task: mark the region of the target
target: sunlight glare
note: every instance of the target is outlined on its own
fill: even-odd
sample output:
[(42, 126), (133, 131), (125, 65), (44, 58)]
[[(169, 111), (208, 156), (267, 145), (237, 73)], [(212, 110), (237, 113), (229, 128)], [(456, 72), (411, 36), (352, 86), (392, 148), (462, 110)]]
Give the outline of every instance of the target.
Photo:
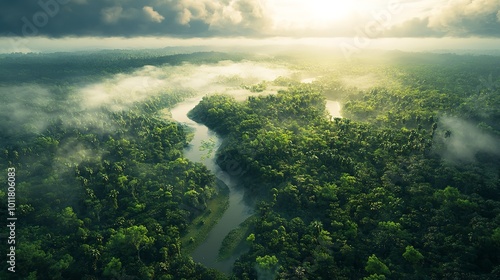
[(343, 1), (321, 0), (312, 0), (307, 2), (307, 4), (309, 7), (310, 15), (311, 19), (317, 21), (321, 23), (327, 23), (332, 21), (344, 19), (351, 15), (355, 7), (353, 2)]
[(347, 20), (354, 14), (360, 10), (358, 0), (343, 1), (335, 0), (269, 0), (268, 7), (273, 19), (276, 29), (300, 30), (309, 29), (323, 29), (327, 28), (332, 24)]

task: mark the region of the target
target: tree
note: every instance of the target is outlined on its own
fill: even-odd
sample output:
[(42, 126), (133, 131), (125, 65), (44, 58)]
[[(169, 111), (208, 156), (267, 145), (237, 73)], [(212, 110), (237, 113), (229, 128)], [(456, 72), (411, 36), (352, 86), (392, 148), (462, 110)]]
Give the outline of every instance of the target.
[(252, 243), (255, 241), (255, 237), (254, 233), (251, 233), (246, 239), (247, 242), (251, 244)]
[(498, 228), (494, 229), (493, 233), (491, 237), (492, 240), (495, 244), (496, 245), (500, 247), (500, 227), (496, 227)]
[(412, 246), (407, 246), (405, 252), (403, 253), (403, 257), (409, 262), (414, 265), (415, 265), (421, 262), (424, 258), (424, 256), (417, 250)]
[(122, 264), (120, 260), (120, 259), (113, 257), (104, 269), (103, 274), (105, 276), (112, 277), (116, 277), (121, 274), (120, 273), (122, 269)]
[(68, 254), (65, 254), (62, 258), (49, 267), (51, 268), (49, 269), (51, 276), (52, 279), (63, 279), (66, 278), (61, 275), (70, 267), (70, 266), (74, 261), (73, 257)]
[(148, 231), (146, 227), (142, 225), (135, 225), (127, 228), (120, 228), (116, 233), (112, 235), (108, 244), (112, 248), (120, 249), (120, 247), (130, 245), (136, 250), (138, 260), (140, 260), (140, 250), (154, 243), (154, 238), (147, 236)]
[(273, 269), (278, 262), (278, 260), (275, 255), (269, 256), (270, 255), (266, 255), (262, 257), (261, 256), (257, 256), (256, 261), (259, 267), (265, 270), (269, 270)]
[(375, 254), (373, 254), (369, 257), (368, 258), (367, 263), (365, 267), (365, 269), (368, 273), (372, 274), (389, 275), (390, 271), (388, 267), (381, 261), (378, 258)]
[(65, 207), (58, 216), (58, 221), (60, 225), (60, 229), (63, 233), (67, 234), (71, 233), (76, 232), (79, 227), (83, 226), (83, 221), (77, 218), (77, 216), (74, 212), (72, 207)]

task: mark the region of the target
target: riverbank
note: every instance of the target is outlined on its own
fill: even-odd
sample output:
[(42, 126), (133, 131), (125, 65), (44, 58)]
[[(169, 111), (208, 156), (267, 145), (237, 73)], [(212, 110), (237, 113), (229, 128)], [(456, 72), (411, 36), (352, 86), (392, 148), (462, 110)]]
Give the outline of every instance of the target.
[(213, 228), (219, 221), (229, 206), (229, 188), (225, 183), (218, 179), (216, 179), (218, 192), (218, 195), (207, 203), (207, 208), (204, 212), (204, 214), (195, 218), (188, 227), (186, 235), (181, 238), (182, 246), (182, 252), (185, 254), (190, 254), (201, 244), (205, 241), (208, 235)]
[(225, 260), (233, 256), (238, 255), (248, 249), (246, 239), (250, 234), (252, 230), (253, 224), (256, 218), (255, 216), (251, 216), (236, 228), (234, 229), (225, 237), (219, 250), (218, 261)]

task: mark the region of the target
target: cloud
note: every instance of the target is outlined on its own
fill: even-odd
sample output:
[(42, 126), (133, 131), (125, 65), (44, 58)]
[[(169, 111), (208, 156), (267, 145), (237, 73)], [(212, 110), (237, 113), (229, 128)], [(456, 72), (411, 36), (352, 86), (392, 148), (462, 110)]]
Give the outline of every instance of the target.
[(429, 27), (429, 18), (414, 18), (401, 24), (394, 26), (387, 31), (384, 35), (388, 37), (441, 37), (446, 35), (446, 32), (433, 29)]
[(70, 168), (76, 166), (86, 160), (93, 159), (98, 161), (102, 155), (101, 153), (84, 144), (75, 138), (66, 138), (59, 143), (53, 163), (53, 170), (56, 172), (61, 173), (74, 170), (75, 169)]
[(496, 0), (453, 0), (448, 2), (448, 5), (435, 9), (434, 14), (429, 17), (429, 27), (434, 30), (446, 32), (447, 35), (456, 36), (500, 36), (500, 23), (498, 15), (500, 14), (500, 1)]
[[(148, 0), (141, 1), (123, 0), (75, 0), (69, 1), (43, 0), (41, 1), (0, 1), (0, 36), (44, 36), (52, 38), (67, 37), (130, 37), (147, 36), (170, 37), (267, 37), (282, 36), (301, 37), (344, 37), (357, 36), (357, 30), (365, 28), (376, 19), (374, 15), (379, 15), (378, 21), (384, 21), (384, 15), (391, 11), (387, 28), (378, 37), (441, 37), (445, 36), (464, 37), (476, 36), (487, 37), (500, 37), (500, 0), (437, 0), (433, 2), (426, 0), (401, 0), (402, 12), (392, 11), (386, 0), (372, 1), (354, 0), (352, 5), (337, 4), (333, 1), (327, 3), (322, 1), (252, 0)], [(334, 11), (338, 7), (337, 18), (332, 11), (331, 20), (328, 13), (321, 13), (322, 9)]]
[[(267, 1), (251, 0), (166, 0), (162, 1), (154, 0), (135, 1), (127, 0), (109, 0), (105, 1), (91, 0), (76, 0), (61, 4), (56, 0), (44, 1), (0, 1), (0, 36), (45, 36), (49, 37), (84, 36), (97, 36), (101, 37), (114, 36), (130, 37), (145, 36), (194, 37), (256, 35), (265, 30), (271, 15), (266, 15), (263, 3)], [(52, 3), (48, 7), (39, 3)]]
[(264, 80), (271, 81), (280, 76), (290, 76), (290, 70), (275, 65), (248, 61), (244, 62), (223, 61), (216, 64), (196, 65), (188, 64), (176, 66), (165, 65), (160, 67), (150, 66), (145, 66), (131, 73), (114, 75), (97, 83), (86, 85), (80, 88), (70, 90), (64, 96), (55, 88), (33, 84), (21, 86), (0, 86), (0, 137), (8, 137), (13, 135), (42, 133), (51, 124), (60, 122), (64, 126), (70, 128), (92, 128), (99, 132), (111, 131), (115, 129), (113, 123), (109, 118), (109, 112), (118, 112), (130, 109), (154, 97), (171, 94), (184, 94), (188, 96), (201, 96), (214, 93), (224, 93), (236, 95), (242, 97), (250, 92), (240, 88), (241, 84), (250, 85), (258, 83)]
[(438, 152), (446, 159), (454, 161), (464, 161), (466, 162), (475, 161), (477, 153), (487, 153), (496, 155), (500, 155), (499, 139), (487, 133), (480, 129), (475, 125), (471, 123), (461, 119), (450, 117), (442, 117), (438, 125), (438, 129), (434, 139), (443, 144), (443, 148)]
[(189, 26), (191, 22), (201, 21), (207, 25), (209, 30), (221, 33), (220, 31), (229, 32), (232, 34), (237, 33), (241, 33), (241, 31), (247, 31), (262, 32), (263, 28), (271, 25), (271, 20), (270, 15), (266, 14), (265, 7), (261, 1), (255, 0), (241, 0), (223, 1), (201, 0), (181, 0), (176, 7), (178, 11), (177, 18), (177, 22), (182, 25)]
[(152, 8), (153, 7), (148, 6), (144, 6), (143, 9), (143, 10), (148, 17), (154, 22), (161, 23), (165, 18)]
[(27, 85), (24, 86), (0, 87), (0, 119), (3, 119), (0, 123), (0, 130), (2, 135), (14, 135), (28, 132), (33, 133), (40, 133), (49, 125), (50, 121), (55, 114), (54, 112), (58, 106), (57, 102), (53, 102), (55, 98), (48, 88), (35, 85)]
[(440, 5), (428, 11), (426, 15), (422, 17), (415, 17), (392, 27), (385, 35), (389, 37), (500, 37), (500, 1), (496, 0), (450, 0), (444, 5)]
[[(291, 72), (287, 69), (261, 63), (249, 62), (236, 63), (231, 61), (223, 61), (216, 64), (202, 65), (162, 66), (164, 67), (146, 66), (130, 74), (118, 74), (100, 83), (89, 85), (79, 90), (74, 99), (79, 105), (81, 111), (89, 112), (104, 109), (114, 111), (126, 110), (137, 103), (142, 102), (152, 97), (161, 95), (171, 91), (178, 92), (188, 92), (200, 95), (217, 92), (222, 93), (241, 93), (240, 83), (251, 84), (258, 83), (264, 80), (271, 81), (280, 76), (288, 76)], [(227, 80), (236, 79), (239, 83), (235, 85), (230, 84)]]
[(106, 23), (111, 23), (109, 24), (117, 23), (122, 15), (123, 9), (124, 8), (116, 6), (118, 7), (110, 7), (102, 9), (101, 12), (102, 20)]
[(151, 66), (146, 66), (130, 74), (118, 74), (108, 79), (101, 83), (96, 84), (92, 84), (80, 89), (75, 99), (80, 105), (83, 111), (99, 110), (103, 108), (113, 111), (120, 111), (128, 108), (138, 102), (144, 101), (153, 96), (160, 94), (160, 89), (166, 86), (165, 81), (161, 80), (163, 73), (159, 68)]

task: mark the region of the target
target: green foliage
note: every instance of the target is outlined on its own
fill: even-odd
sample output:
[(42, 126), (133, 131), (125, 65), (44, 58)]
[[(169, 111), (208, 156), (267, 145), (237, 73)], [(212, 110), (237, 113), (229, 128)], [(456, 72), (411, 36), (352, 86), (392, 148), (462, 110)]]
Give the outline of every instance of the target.
[(369, 256), (366, 264), (365, 269), (368, 273), (372, 274), (389, 275), (390, 273), (389, 269), (383, 262), (379, 260), (375, 254), (371, 254), (373, 255)]
[(255, 236), (252, 232), (246, 239), (246, 241), (250, 243), (255, 241)]
[[(18, 272), (18, 278), (63, 279), (97, 278), (101, 279), (128, 278), (215, 279), (224, 277), (197, 264), (182, 254), (181, 238), (192, 221), (203, 214), (204, 206), (216, 196), (215, 177), (204, 165), (192, 163), (181, 156), (187, 141), (187, 132), (183, 125), (160, 118), (158, 112), (188, 97), (187, 93), (166, 91), (160, 96), (147, 98), (123, 110), (113, 110), (106, 108), (85, 111), (70, 100), (82, 83), (95, 82), (96, 78), (106, 78), (108, 74), (132, 70), (148, 59), (142, 58), (127, 62), (111, 54), (101, 54), (104, 58), (100, 61), (88, 54), (63, 54), (68, 60), (49, 54), (16, 56), (16, 62), (9, 56), (2, 55), (0, 80), (2, 86), (21, 82), (29, 76), (32, 83), (34, 67), (27, 69), (18, 62), (47, 66), (38, 82), (45, 84), (46, 92), (33, 84), (31, 92), (22, 92), (11, 100), (2, 95), (0, 101), (8, 107), (25, 103), (36, 119), (25, 119), (30, 125), (40, 122), (40, 126), (20, 125), (15, 129), (3, 129), (11, 124), (1, 124), (0, 142), (3, 148), (0, 157), (0, 168), (16, 167), (20, 179), (17, 189), (20, 220), (22, 224), (17, 230), (19, 239), (16, 254), (23, 269)], [(188, 59), (211, 61), (216, 62), (217, 54), (197, 54)], [(182, 56), (164, 57), (157, 61), (181, 63)], [(18, 77), (12, 81), (5, 78), (13, 74)], [(98, 71), (108, 68), (106, 76)], [(68, 65), (72, 70), (76, 77), (72, 77)], [(187, 208), (193, 204), (197, 208)]]
[[(497, 213), (500, 208), (497, 171), (500, 164), (498, 155), (477, 153), (478, 161), (455, 162), (441, 156), (443, 148), (453, 144), (443, 142), (445, 131), (439, 118), (446, 113), (465, 118), (475, 115), (470, 121), (484, 121), (491, 133), (499, 130), (499, 114), (493, 113), (486, 115), (462, 111), (475, 95), (474, 76), (485, 72), (478, 70), (482, 65), (500, 75), (491, 63), (482, 58), (430, 55), (434, 58), (413, 66), (402, 61), (416, 62), (422, 55), (401, 54), (401, 61), (390, 62), (374, 59), (373, 64), (355, 64), (319, 71), (323, 75), (312, 84), (300, 85), (282, 78), (276, 83), (291, 86), (275, 95), (251, 97), (240, 103), (223, 96), (206, 97), (193, 111), (195, 118), (225, 136), (218, 154), (218, 162), (223, 170), (232, 171), (230, 162), (238, 162), (247, 191), (259, 198), (250, 250), (235, 263), (235, 278), (256, 279), (260, 271), (252, 265), (259, 256), (276, 256), (280, 261), (280, 279), (300, 278), (302, 274), (315, 279), (385, 279), (461, 278), (481, 279), (493, 272), (500, 262), (496, 252)], [(324, 111), (324, 95), (333, 96), (343, 102), (343, 118), (329, 119)], [(375, 86), (349, 86), (343, 77), (375, 75)], [(491, 113), (497, 101), (491, 99), (484, 110)], [(370, 275), (363, 274), (365, 267)], [(369, 262), (359, 262), (360, 257)]]
[[(50, 84), (54, 82), (62, 84), (84, 82), (102, 78), (103, 75), (107, 75), (128, 72), (146, 65), (153, 65), (158, 66), (166, 64), (173, 65), (179, 65), (188, 62), (195, 64), (216, 63), (222, 60), (228, 60), (239, 61), (244, 59), (248, 59), (249, 54), (232, 54), (216, 52), (197, 52), (189, 54), (178, 54), (179, 50), (173, 50), (160, 49), (156, 50), (122, 50), (85, 52), (51, 53), (7, 54), (0, 55), (0, 84), (17, 84), (29, 82), (44, 83)], [(40, 66), (46, 71), (40, 76)], [(181, 49), (185, 52), (185, 47)]]
[(260, 83), (255, 85), (249, 86), (242, 86), (242, 88), (251, 91), (249, 92), (258, 93), (262, 92), (267, 89), (267, 85), (266, 82), (262, 82)]
[(364, 277), (363, 280), (384, 280), (386, 279), (385, 275), (371, 274), (373, 275), (367, 276), (369, 277)]
[[(496, 139), (500, 134), (499, 61), (496, 57), (393, 53), (364, 59), (361, 63), (344, 63), (323, 58), (306, 62), (297, 58), (285, 58), (296, 72), (316, 73), (318, 77), (312, 84), (299, 84), (300, 78), (281, 77), (272, 82), (256, 84), (247, 88), (255, 93), (281, 86), (277, 94), (252, 96), (242, 103), (226, 95), (209, 95), (189, 115), (224, 136), (222, 145), (216, 153), (218, 165), (226, 172), (237, 177), (256, 204), (252, 227), (233, 240), (247, 240), (248, 250), (235, 263), (232, 278), (237, 279), (256, 279), (263, 277), (286, 279), (480, 279), (499, 278), (500, 223), (498, 217), (500, 202), (498, 174), (500, 162), (495, 147), (471, 152), (469, 161), (445, 158), (443, 151), (459, 143), (460, 131), (447, 127), (442, 120), (450, 116), (472, 124), (478, 137), (484, 134)], [(119, 51), (115, 53), (59, 54), (0, 55), (0, 84), (9, 85), (36, 82), (46, 85), (48, 93), (63, 101), (43, 105), (38, 96), (20, 93), (0, 96), (0, 104), (20, 104), (37, 113), (25, 124), (13, 126), (11, 118), (2, 113), (0, 168), (17, 167), (19, 180), (17, 191), (19, 221), (17, 253), (20, 279), (102, 279), (125, 278), (152, 279), (226, 279), (224, 275), (195, 263), (184, 253), (188, 245), (196, 246), (227, 206), (227, 198), (219, 196), (215, 187), (215, 177), (203, 165), (192, 163), (181, 156), (188, 141), (188, 133), (183, 125), (160, 118), (160, 111), (173, 105), (189, 94), (167, 91), (160, 96), (144, 100), (123, 111), (95, 110), (91, 122), (84, 121), (86, 112), (72, 112), (75, 126), (62, 125), (58, 112), (66, 112), (66, 99), (79, 85), (148, 64), (213, 63), (229, 57), (239, 61), (243, 56), (212, 53), (168, 56), (161, 52), (137, 52)], [(343, 118), (330, 119), (325, 110), (325, 96), (341, 102)], [(235, 88), (244, 82), (240, 77), (224, 78)], [(214, 152), (215, 143), (209, 140), (202, 146), (208, 154)], [(0, 190), (0, 198), (5, 199), (5, 190)]]
[[(224, 238), (220, 247), (218, 254), (218, 260), (225, 260), (229, 258), (239, 254), (247, 250), (254, 240), (255, 236), (254, 235), (250, 233), (254, 223), (255, 219), (252, 215), (237, 227), (229, 232)], [(252, 241), (252, 235), (254, 236)]]
[(202, 156), (202, 159), (206, 159), (212, 157), (214, 152), (215, 146), (215, 140), (211, 138), (207, 140), (202, 140), (202, 145), (201, 143), (200, 151), (206, 151), (206, 154)]
[(113, 257), (110, 261), (105, 267), (103, 273), (104, 276), (111, 277), (115, 277), (119, 276), (122, 269), (122, 265), (121, 261), (117, 258)]
[(424, 260), (424, 256), (417, 250), (412, 246), (407, 246), (404, 253), (403, 252), (403, 257), (409, 262), (412, 264), (416, 264), (421, 262)]
[(267, 255), (263, 256), (264, 257), (258, 256), (256, 259), (257, 265), (261, 268), (265, 270), (270, 270), (277, 265), (278, 261), (277, 257), (273, 255), (271, 256)]
[(495, 244), (499, 247), (500, 247), (500, 227), (499, 227), (495, 229), (494, 229), (493, 233), (491, 237), (491, 238)]
[(138, 226), (134, 226), (136, 225), (126, 228), (121, 228), (114, 234), (110, 236), (109, 246), (113, 249), (117, 249), (132, 245), (138, 252), (141, 247), (150, 245), (154, 242), (154, 238), (153, 238), (147, 236), (148, 231), (146, 227), (142, 225)]

